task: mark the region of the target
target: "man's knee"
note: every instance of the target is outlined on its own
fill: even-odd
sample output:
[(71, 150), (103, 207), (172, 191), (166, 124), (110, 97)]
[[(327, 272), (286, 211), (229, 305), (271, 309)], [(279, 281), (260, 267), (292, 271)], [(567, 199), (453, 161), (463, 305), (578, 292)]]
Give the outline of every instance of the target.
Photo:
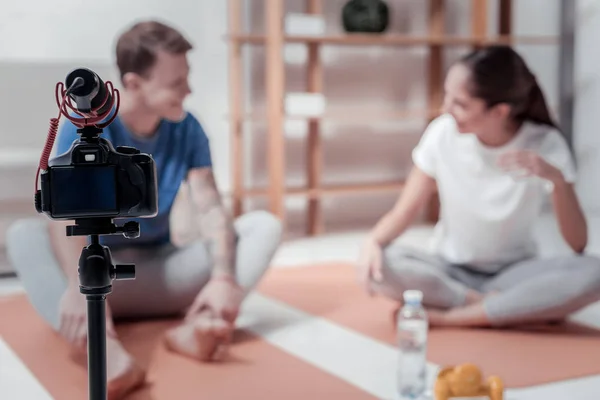
[(239, 223), (241, 232), (239, 233), (243, 236), (246, 232), (252, 235), (257, 235), (263, 238), (270, 243), (279, 244), (280, 240), (281, 240), (283, 227), (281, 221), (276, 216), (269, 212), (262, 210), (261, 210), (248, 213), (239, 218)]
[(20, 258), (22, 258), (22, 254), (28, 254), (31, 252), (39, 251), (40, 244), (38, 238), (47, 234), (47, 222), (36, 218), (19, 219), (12, 223), (7, 230), (6, 235), (6, 245), (8, 258), (15, 269), (20, 263)]
[(282, 224), (280, 220), (274, 215), (266, 211), (258, 211), (256, 217), (258, 221), (257, 224), (260, 228), (263, 234), (274, 240), (272, 241), (279, 242), (282, 235)]
[(7, 247), (15, 243), (20, 241), (25, 240), (33, 233), (44, 231), (47, 229), (47, 222), (37, 218), (28, 218), (24, 219), (20, 219), (12, 223), (7, 230), (6, 236), (7, 240)]

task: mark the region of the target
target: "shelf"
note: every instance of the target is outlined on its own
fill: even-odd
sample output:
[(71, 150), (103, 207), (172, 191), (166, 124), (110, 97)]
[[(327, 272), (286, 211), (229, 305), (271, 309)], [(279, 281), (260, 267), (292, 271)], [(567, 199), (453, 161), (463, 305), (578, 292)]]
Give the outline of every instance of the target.
[[(498, 36), (494, 37), (456, 36), (425, 36), (390, 34), (348, 34), (344, 35), (310, 36), (284, 36), (283, 41), (289, 43), (298, 43), (330, 45), (370, 45), (393, 46), (424, 45), (477, 45), (508, 44), (512, 43), (519, 44), (546, 44), (550, 45), (557, 44), (558, 40), (556, 36)], [(261, 34), (242, 34), (238, 35), (226, 35), (226, 39), (240, 43), (262, 45), (266, 43), (266, 36)]]
[[(324, 123), (361, 124), (367, 132), (372, 124), (394, 124), (394, 132), (411, 132), (421, 121), (425, 124), (441, 114), (444, 96), (444, 80), (447, 64), (445, 48), (466, 50), (495, 44), (561, 46), (560, 35), (513, 35), (514, 0), (470, 0), (470, 17), (462, 18), (465, 33), (448, 34), (447, 15), (460, 11), (447, 0), (428, 0), (427, 30), (419, 34), (391, 32), (369, 34), (338, 32), (328, 32), (321, 36), (293, 35), (286, 34), (284, 21), (288, 8), (284, 0), (264, 0), (262, 27), (244, 24), (248, 11), (241, 0), (229, 0), (229, 30), (224, 36), (229, 48), (230, 106), (229, 123), (232, 146), (232, 210), (236, 217), (243, 214), (245, 200), (249, 198), (263, 198), (268, 201), (268, 209), (286, 225), (286, 198), (296, 197), (306, 200), (306, 231), (310, 236), (325, 232), (325, 220), (322, 202), (327, 196), (350, 195), (364, 195), (401, 192), (404, 182), (370, 182), (360, 181), (355, 184), (327, 185), (322, 183), (326, 168)], [(345, 99), (332, 99), (320, 116), (287, 115), (285, 106), (287, 87), (285, 44), (306, 44), (305, 77), (304, 87), (294, 90), (327, 95), (325, 81), (330, 75), (322, 52), (323, 46), (371, 46), (390, 49), (405, 47), (423, 50), (427, 65), (423, 67), (425, 76), (419, 80), (426, 94), (426, 103), (416, 107), (410, 102), (410, 108), (392, 98), (379, 108), (373, 103), (366, 107), (340, 105)], [(244, 176), (245, 166), (245, 130), (255, 121), (265, 133), (267, 176), (266, 187), (246, 188)], [(306, 121), (305, 150), (305, 187), (286, 187), (286, 169), (287, 121)], [(246, 106), (245, 63), (249, 61), (242, 50), (245, 45), (263, 47), (264, 74), (259, 80), (264, 80), (264, 101)], [(317, 16), (323, 16), (325, 0), (303, 0), (305, 13)], [(440, 210), (438, 195), (427, 204), (427, 218), (432, 222), (436, 221)], [(390, 79), (412, 79), (395, 73)], [(341, 30), (338, 23), (330, 28)], [(355, 164), (356, 160), (349, 158), (348, 163)], [(494, 33), (489, 29), (495, 24)]]
[[(380, 120), (384, 122), (403, 121), (412, 118), (432, 119), (440, 115), (440, 110), (433, 110), (420, 109), (400, 111), (391, 111), (385, 112), (354, 107), (345, 110), (333, 111), (329, 111), (320, 116), (308, 116), (286, 115), (282, 116), (285, 120), (314, 121), (329, 121), (355, 123), (367, 122), (371, 122), (375, 120)], [(238, 119), (243, 122), (267, 122), (268, 119), (267, 110), (251, 112), (242, 116)], [(226, 116), (235, 122), (236, 118), (232, 115)]]
[[(401, 190), (404, 185), (404, 181), (398, 182), (391, 182), (371, 183), (355, 184), (323, 186), (319, 188), (289, 188), (284, 192), (289, 196), (303, 196), (312, 199), (317, 199), (325, 195), (347, 195), (365, 193), (365, 192), (374, 193), (396, 192)], [(242, 192), (242, 196), (255, 197), (266, 197), (268, 194), (268, 188), (255, 188), (251, 189), (247, 189)]]

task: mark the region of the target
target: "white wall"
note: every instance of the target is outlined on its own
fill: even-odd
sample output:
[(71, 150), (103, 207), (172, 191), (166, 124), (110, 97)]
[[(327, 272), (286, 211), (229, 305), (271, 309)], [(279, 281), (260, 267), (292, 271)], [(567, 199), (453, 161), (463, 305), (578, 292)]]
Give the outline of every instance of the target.
[[(25, 155), (16, 158), (37, 161), (45, 140), (49, 119), (56, 116), (58, 110), (53, 97), (55, 84), (63, 80), (70, 70), (82, 66), (88, 66), (98, 72), (105, 80), (112, 79), (117, 83), (113, 62), (113, 46), (117, 33), (138, 19), (157, 18), (172, 24), (185, 33), (193, 42), (197, 49), (190, 54), (192, 69), (191, 83), (194, 93), (189, 99), (188, 105), (201, 119), (211, 136), (218, 178), (224, 187), (228, 188), (227, 127), (225, 116), (227, 109), (227, 49), (222, 38), (226, 31), (226, 1), (175, 1), (141, 0), (90, 2), (79, 0), (60, 0), (56, 1), (36, 0), (3, 4), (0, 20), (0, 118), (0, 167), (18, 149)], [(16, 179), (12, 168), (7, 178), (19, 189), (1, 192), (0, 196), (30, 196), (32, 186), (31, 177), (34, 171), (30, 165), (21, 179)]]
[(598, 40), (600, 36), (600, 0), (579, 0), (577, 13), (578, 17), (576, 36), (576, 54), (575, 61), (576, 71), (574, 144), (577, 155), (580, 178), (578, 188), (583, 204), (588, 213), (597, 214), (600, 210), (600, 186), (597, 175), (600, 171), (600, 127), (600, 52), (596, 51)]
[[(11, 156), (24, 161), (26, 156), (14, 156), (16, 149), (23, 149), (36, 162), (44, 141), (49, 119), (55, 115), (54, 86), (70, 69), (84, 65), (92, 67), (105, 77), (112, 74), (112, 48), (116, 34), (136, 19), (159, 18), (177, 26), (193, 41), (196, 49), (191, 55), (192, 73), (191, 82), (194, 93), (189, 100), (189, 106), (203, 122), (210, 136), (218, 180), (222, 189), (228, 191), (230, 187), (228, 123), (227, 47), (223, 37), (227, 28), (226, 2), (222, 0), (188, 1), (130, 0), (126, 2), (114, 0), (97, 3), (78, 0), (31, 0), (4, 4), (0, 18), (0, 90), (3, 95), (0, 101), (0, 161)], [(392, 109), (423, 106), (425, 98), (423, 79), (427, 61), (425, 48), (327, 48), (322, 49), (326, 64), (325, 91), (332, 106), (373, 107)], [(389, 123), (367, 120), (360, 124), (324, 124), (326, 161), (324, 178), (327, 183), (400, 178), (406, 173), (411, 147), (415, 144), (424, 125), (422, 120)], [(393, 203), (395, 195), (369, 196), (329, 199), (325, 204), (328, 223), (337, 224), (342, 220), (369, 224)], [(557, 34), (558, 0), (528, 0), (515, 2), (515, 27), (518, 34)], [(537, 74), (552, 104), (556, 104), (557, 88), (557, 50), (552, 46), (528, 46), (519, 48), (531, 52), (525, 56)], [(421, 0), (388, 0), (392, 10), (391, 31), (424, 33), (426, 28), (426, 2)], [(253, 184), (266, 183), (264, 124), (248, 124), (254, 157), (245, 171)], [(34, 166), (11, 168), (0, 163), (0, 184), (12, 183), (18, 186), (13, 191), (2, 190), (0, 196), (21, 197), (30, 201)], [(287, 176), (290, 184), (304, 183), (304, 143), (303, 126), (289, 131)], [(263, 49), (256, 47), (247, 52), (251, 67), (248, 72), (252, 103), (259, 106), (264, 99)], [(470, 1), (448, 0), (448, 6), (452, 11), (447, 23), (451, 32), (468, 34)], [(304, 90), (303, 68), (292, 61), (288, 67), (286, 80), (288, 90)], [(326, 0), (325, 2), (330, 32), (339, 31), (339, 10), (344, 0)], [(262, 13), (261, 0), (252, 0), (251, 29), (259, 31)], [(289, 205), (291, 220), (302, 224), (303, 202), (291, 201)], [(585, 126), (596, 113), (579, 107), (578, 121)], [(290, 59), (303, 58), (303, 49), (291, 46), (286, 52)], [(303, 2), (287, 0), (289, 10), (301, 11)], [(447, 53), (449, 61), (466, 49), (459, 48)], [(258, 202), (253, 205), (261, 208), (266, 204)]]

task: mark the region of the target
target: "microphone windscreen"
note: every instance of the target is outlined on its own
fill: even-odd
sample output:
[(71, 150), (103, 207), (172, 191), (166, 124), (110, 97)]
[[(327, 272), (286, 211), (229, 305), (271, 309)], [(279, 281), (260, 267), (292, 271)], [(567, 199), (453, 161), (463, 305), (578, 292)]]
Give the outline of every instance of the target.
[(68, 89), (78, 77), (83, 79), (83, 83), (71, 91), (70, 95), (76, 103), (78, 111), (84, 113), (89, 113), (94, 109), (100, 107), (96, 112), (99, 116), (109, 112), (112, 101), (111, 94), (107, 89), (106, 85), (98, 75), (90, 69), (84, 68), (78, 68), (71, 72), (67, 77), (65, 83)]

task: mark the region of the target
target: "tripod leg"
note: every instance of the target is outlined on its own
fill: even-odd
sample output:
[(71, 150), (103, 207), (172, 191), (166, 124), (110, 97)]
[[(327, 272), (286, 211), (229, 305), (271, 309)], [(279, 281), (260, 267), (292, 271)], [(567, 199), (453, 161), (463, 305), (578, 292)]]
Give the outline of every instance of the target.
[(107, 374), (106, 351), (106, 330), (105, 307), (105, 295), (87, 295), (88, 331), (88, 365), (89, 387), (89, 400), (107, 400)]
[(112, 279), (133, 279), (135, 272), (133, 265), (126, 265), (115, 267), (112, 263), (110, 252), (106, 246), (100, 246), (98, 234), (90, 234), (91, 244), (83, 249), (79, 262), (80, 293), (86, 295), (87, 303), (88, 331), (88, 366), (89, 400), (107, 400), (107, 381), (106, 326), (106, 312), (105, 303), (106, 297), (112, 290)]

